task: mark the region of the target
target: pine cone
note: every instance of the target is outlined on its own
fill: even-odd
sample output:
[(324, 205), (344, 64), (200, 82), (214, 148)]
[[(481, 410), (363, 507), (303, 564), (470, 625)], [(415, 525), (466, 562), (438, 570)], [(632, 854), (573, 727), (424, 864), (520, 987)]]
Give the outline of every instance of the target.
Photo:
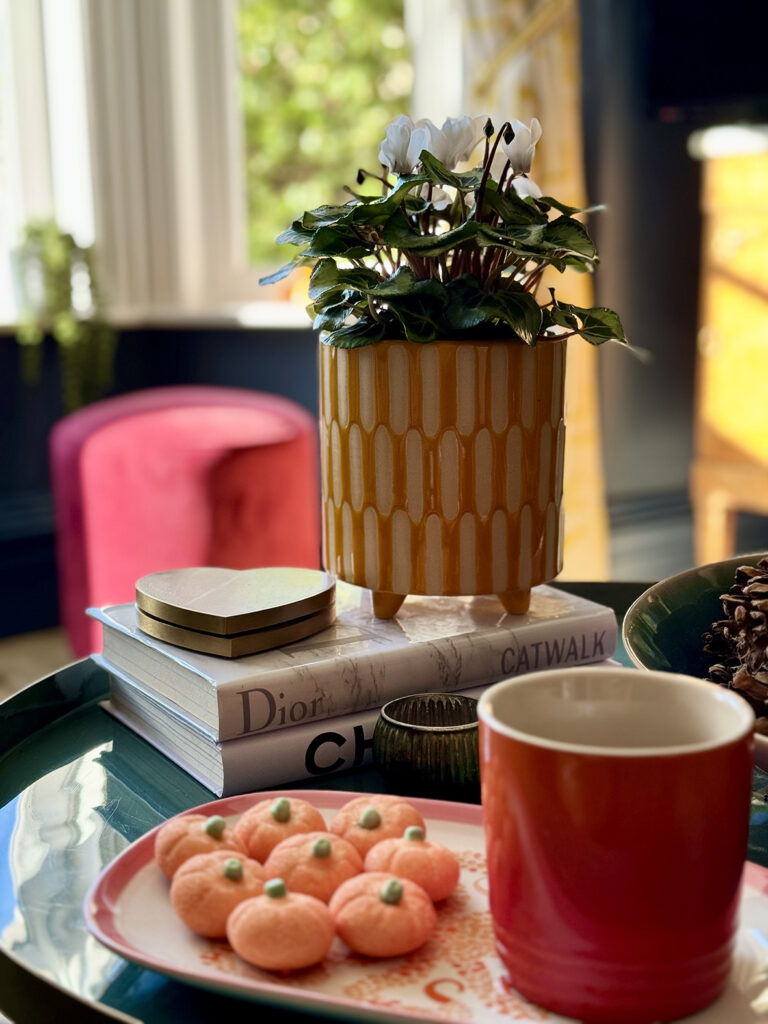
[(712, 624), (711, 632), (703, 634), (704, 651), (713, 655), (718, 660), (709, 668), (708, 676), (711, 681), (739, 691), (752, 706), (758, 716), (768, 715), (768, 558), (763, 558), (754, 566), (741, 566), (736, 570), (734, 582), (727, 594), (720, 595), (726, 618)]

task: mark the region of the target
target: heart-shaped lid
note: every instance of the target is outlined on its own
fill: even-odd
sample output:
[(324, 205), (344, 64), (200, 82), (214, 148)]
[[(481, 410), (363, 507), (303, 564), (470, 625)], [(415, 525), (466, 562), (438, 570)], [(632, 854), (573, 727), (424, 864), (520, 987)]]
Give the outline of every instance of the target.
[(156, 619), (178, 626), (222, 636), (231, 636), (310, 616), (328, 607), (335, 601), (335, 578), (325, 571), (293, 567), (273, 567), (244, 570), (210, 567), (194, 567), (154, 573), (140, 578), (136, 584), (136, 604), (140, 610)]
[(257, 653), (295, 642), (323, 631), (334, 622), (336, 612), (335, 603), (315, 613), (283, 623), (279, 623), (265, 628), (226, 636), (185, 628), (154, 618), (137, 608), (137, 625), (141, 631), (167, 643), (202, 653), (228, 658), (236, 658)]

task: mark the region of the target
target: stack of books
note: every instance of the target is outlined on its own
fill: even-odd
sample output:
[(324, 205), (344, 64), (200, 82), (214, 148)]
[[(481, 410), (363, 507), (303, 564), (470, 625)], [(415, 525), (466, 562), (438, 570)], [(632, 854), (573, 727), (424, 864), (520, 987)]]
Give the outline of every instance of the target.
[(530, 610), (523, 616), (506, 615), (495, 597), (408, 597), (395, 619), (381, 620), (373, 616), (370, 593), (339, 581), (336, 590), (337, 620), (321, 632), (289, 645), (234, 659), (190, 651), (152, 637), (139, 629), (134, 603), (88, 610), (103, 625), (103, 652), (91, 656), (111, 674), (107, 710), (219, 796), (273, 787), (362, 765), (370, 759), (372, 734), (382, 704), (398, 696), (428, 691), (459, 692), (478, 697), (487, 686), (503, 678), (532, 671), (597, 662), (611, 658), (617, 645), (617, 621), (612, 609), (545, 585), (533, 589)]

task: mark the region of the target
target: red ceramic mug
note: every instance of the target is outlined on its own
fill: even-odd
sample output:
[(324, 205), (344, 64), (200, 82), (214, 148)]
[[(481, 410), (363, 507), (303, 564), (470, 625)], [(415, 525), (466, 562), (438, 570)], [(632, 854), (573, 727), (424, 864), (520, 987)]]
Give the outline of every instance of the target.
[(606, 667), (551, 670), (507, 680), (488, 688), (479, 703), (481, 781), (492, 914), (498, 951), (514, 987), (528, 999), (559, 1014), (607, 1024), (642, 1024), (683, 1018), (717, 999), (728, 979), (747, 840), (751, 789), (753, 713), (743, 698), (702, 680), (672, 674)]

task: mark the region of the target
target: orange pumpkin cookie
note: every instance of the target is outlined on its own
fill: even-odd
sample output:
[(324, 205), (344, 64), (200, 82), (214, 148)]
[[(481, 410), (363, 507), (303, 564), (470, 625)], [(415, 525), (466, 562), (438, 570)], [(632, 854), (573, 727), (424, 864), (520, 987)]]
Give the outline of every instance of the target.
[(326, 831), (326, 823), (321, 813), (306, 800), (282, 798), (275, 800), (271, 799), (260, 801), (243, 814), (235, 827), (235, 835), (249, 856), (263, 863), (277, 844), (291, 835), (313, 831)]
[(372, 957), (387, 957), (403, 955), (415, 950), (427, 940), (435, 928), (437, 916), (431, 897), (418, 885), (407, 879), (397, 878), (385, 872), (365, 872), (342, 883), (330, 900), (329, 906), (337, 932), (346, 944), (354, 951)]
[(408, 826), (417, 826), (426, 831), (424, 820), (415, 808), (405, 800), (395, 796), (379, 794), (371, 794), (354, 798), (340, 808), (330, 827), (332, 832), (343, 837), (353, 844), (364, 857), (372, 846), (384, 839), (401, 837)]
[(242, 848), (232, 829), (221, 816), (216, 815), (209, 817), (199, 814), (191, 814), (169, 820), (159, 830), (155, 839), (155, 858), (162, 871), (170, 878), (184, 861), (197, 854), (208, 853), (223, 849), (233, 850), (242, 853)]
[(226, 934), (226, 921), (232, 910), (243, 900), (259, 895), (268, 876), (258, 862), (229, 850), (220, 850), (212, 853), (198, 854), (185, 861), (176, 871), (171, 882), (170, 899), (175, 911), (188, 927), (200, 935), (210, 938), (223, 938)]
[(445, 846), (425, 840), (423, 831), (415, 826), (407, 828), (402, 838), (385, 839), (370, 849), (365, 858), (364, 865), (366, 871), (390, 872), (398, 877), (409, 879), (423, 888), (433, 901), (443, 900), (456, 888), (460, 873), (460, 865), (454, 853)]
[(342, 882), (364, 870), (362, 857), (355, 847), (342, 837), (316, 831), (292, 836), (279, 843), (271, 852), (264, 865), (268, 877), (281, 877), (290, 891), (307, 894), (326, 902)]
[(236, 953), (243, 959), (260, 968), (276, 971), (291, 971), (315, 965), (326, 956), (335, 936), (333, 921), (329, 910), (325, 903), (309, 895), (289, 892), (282, 879), (271, 879), (265, 883), (263, 893), (239, 904), (228, 917), (226, 932), (228, 941)]

